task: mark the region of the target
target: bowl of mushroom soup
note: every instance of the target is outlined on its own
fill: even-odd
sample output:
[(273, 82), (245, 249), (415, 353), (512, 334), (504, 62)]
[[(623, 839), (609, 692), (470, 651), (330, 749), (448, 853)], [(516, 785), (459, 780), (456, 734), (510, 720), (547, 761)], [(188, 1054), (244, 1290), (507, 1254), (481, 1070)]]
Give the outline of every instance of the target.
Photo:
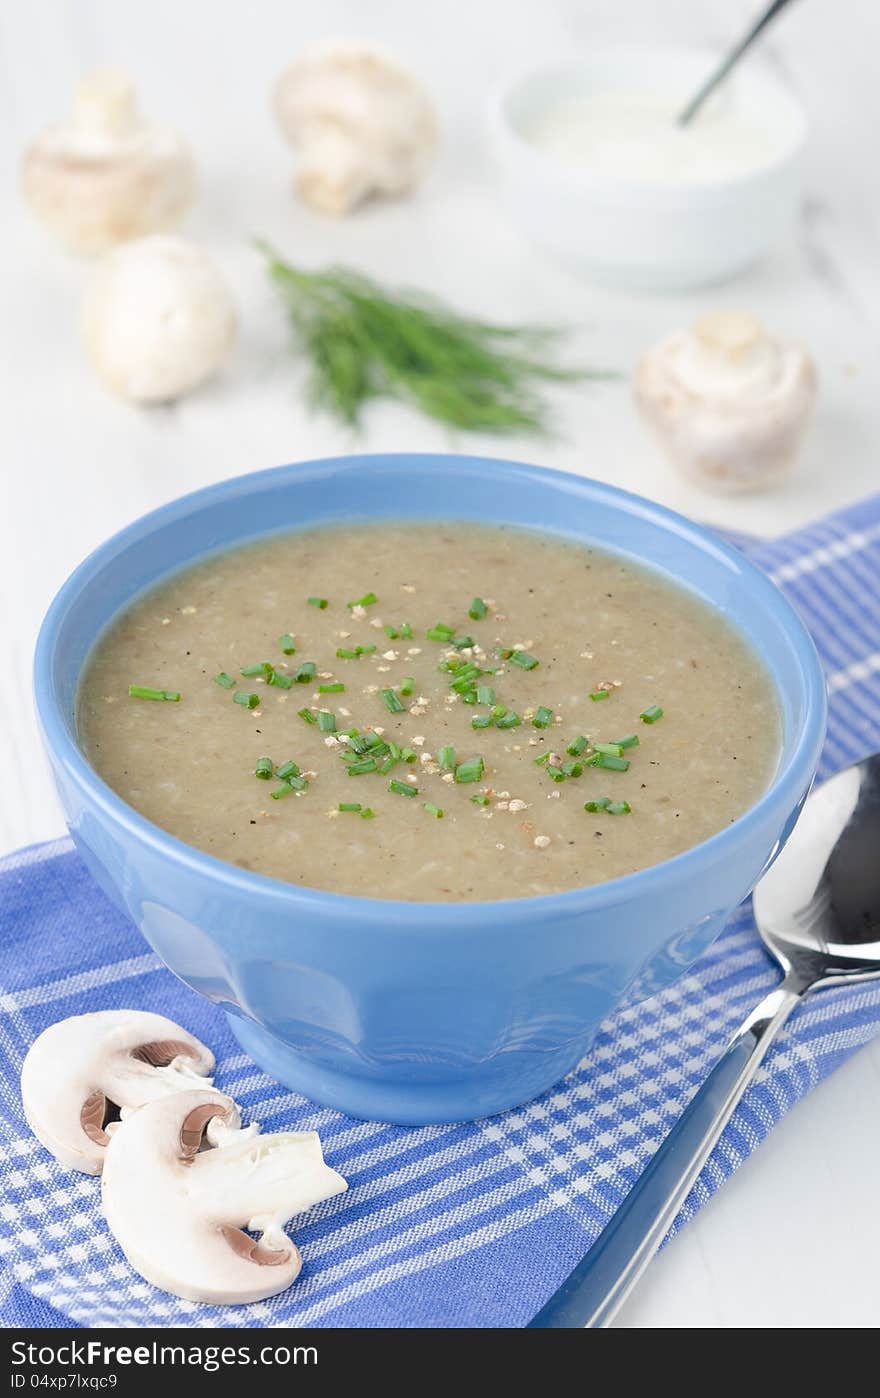
[(415, 1124), (470, 1119), (520, 1104), (552, 1086), (586, 1055), (599, 1024), (624, 998), (645, 997), (673, 981), (707, 948), (786, 840), (812, 779), (825, 730), (824, 682), (811, 639), (781, 593), (732, 547), (662, 507), (594, 481), (521, 464), (465, 456), (361, 455), (292, 465), (227, 481), (167, 505), (118, 533), (78, 567), (51, 605), (38, 642), (35, 680), (39, 721), (70, 831), (95, 879), (179, 977), (223, 1008), (240, 1043), (268, 1073), (309, 1097), (355, 1116)]

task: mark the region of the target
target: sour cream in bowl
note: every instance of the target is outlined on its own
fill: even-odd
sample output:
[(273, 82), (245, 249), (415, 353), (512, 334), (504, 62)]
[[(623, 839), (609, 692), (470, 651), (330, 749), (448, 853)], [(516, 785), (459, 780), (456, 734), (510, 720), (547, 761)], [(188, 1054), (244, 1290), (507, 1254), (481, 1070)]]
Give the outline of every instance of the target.
[(721, 281), (750, 264), (791, 228), (799, 203), (806, 122), (801, 108), (778, 84), (750, 69), (729, 80), (686, 128), (675, 119), (713, 64), (711, 55), (668, 51), (649, 53), (615, 52), (539, 69), (506, 84), (490, 101), (489, 124), (492, 148), (500, 170), (502, 198), (509, 212), (535, 241), (598, 280), (635, 289), (674, 290)]

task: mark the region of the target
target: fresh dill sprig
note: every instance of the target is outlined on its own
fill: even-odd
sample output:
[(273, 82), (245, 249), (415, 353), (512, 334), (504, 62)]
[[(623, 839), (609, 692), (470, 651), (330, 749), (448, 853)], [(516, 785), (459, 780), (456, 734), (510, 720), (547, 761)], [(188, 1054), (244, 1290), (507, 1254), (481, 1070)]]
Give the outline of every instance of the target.
[(567, 383), (614, 376), (605, 372), (560, 367), (545, 357), (563, 332), (553, 328), (504, 326), (470, 318), (417, 291), (392, 291), (350, 268), (334, 266), (313, 273), (284, 262), (267, 243), (257, 242), (268, 260), (270, 277), (282, 295), (294, 334), (310, 365), (309, 395), (314, 405), (328, 411), (348, 425), (359, 426), (364, 405), (377, 398), (395, 398), (450, 426), (475, 432), (510, 433), (547, 431), (546, 413), (538, 391), (541, 383)]

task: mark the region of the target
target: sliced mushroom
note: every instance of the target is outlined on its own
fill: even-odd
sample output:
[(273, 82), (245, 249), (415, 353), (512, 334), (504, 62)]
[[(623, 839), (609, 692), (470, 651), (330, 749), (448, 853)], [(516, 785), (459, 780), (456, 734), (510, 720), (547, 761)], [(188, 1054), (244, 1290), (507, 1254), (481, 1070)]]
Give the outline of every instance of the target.
[(757, 318), (745, 313), (726, 311), (705, 315), (692, 327), (669, 336), (643, 357), (636, 374), (635, 394), (638, 407), (668, 458), (688, 476), (711, 489), (728, 492), (754, 490), (770, 483), (791, 466), (796, 457), (810, 415), (816, 391), (816, 371), (809, 354), (799, 346), (785, 343), (768, 333)]
[(324, 1163), (319, 1137), (314, 1132), (259, 1135), (255, 1126), (239, 1131), (236, 1104), (209, 1092), (191, 1089), (150, 1103), (128, 1116), (112, 1136), (102, 1177), (102, 1200), (108, 1224), (132, 1266), (149, 1282), (183, 1299), (218, 1304), (238, 1304), (262, 1300), (285, 1289), (298, 1276), (302, 1263), (300, 1252), (283, 1230), (289, 1218), (348, 1188), (344, 1179)]
[(134, 86), (126, 74), (110, 70), (89, 75), (79, 86), (70, 118), (44, 132), (25, 153), (22, 171), (22, 191), (37, 217), (67, 246), (79, 253), (95, 253), (123, 241), (175, 226), (194, 200), (196, 172), (188, 149), (175, 132), (147, 121), (139, 111)]
[(309, 50), (283, 73), (275, 88), (274, 106), (281, 130), (300, 155), (296, 186), (303, 199), (324, 213), (344, 215), (373, 194), (396, 195), (412, 187), (422, 174), (436, 143), (436, 123), (430, 99), (414, 78), (381, 51), (362, 44), (335, 42)]
[(161, 1015), (135, 1010), (112, 1010), (71, 1017), (51, 1025), (33, 1042), (22, 1066), (21, 1087), (25, 1116), (35, 1136), (64, 1167), (90, 1174), (100, 1174), (109, 1142), (108, 1125), (125, 1112), (197, 1084), (205, 1087), (214, 1066), (214, 1056), (207, 1047), (173, 1021)]

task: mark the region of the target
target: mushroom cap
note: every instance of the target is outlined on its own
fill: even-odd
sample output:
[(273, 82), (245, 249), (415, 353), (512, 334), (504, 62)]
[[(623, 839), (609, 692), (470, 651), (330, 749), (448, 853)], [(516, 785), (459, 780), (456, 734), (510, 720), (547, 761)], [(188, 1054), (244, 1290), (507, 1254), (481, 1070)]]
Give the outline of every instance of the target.
[[(240, 1304), (264, 1299), (285, 1289), (297, 1276), (303, 1263), (298, 1249), (282, 1230), (287, 1219), (346, 1189), (346, 1181), (324, 1164), (318, 1134), (289, 1132), (260, 1136), (254, 1127), (236, 1130), (237, 1109), (231, 1100), (206, 1091), (191, 1090), (149, 1103), (128, 1117), (113, 1133), (102, 1178), (102, 1200), (108, 1224), (132, 1266), (149, 1282), (183, 1299), (220, 1304)], [(219, 1133), (220, 1144), (210, 1148), (210, 1127), (219, 1123), (229, 1127)], [(259, 1241), (243, 1231), (244, 1227), (263, 1235)]]
[(795, 458), (816, 394), (816, 368), (806, 350), (770, 335), (757, 318), (744, 312), (724, 311), (703, 316), (693, 327), (675, 332), (645, 354), (637, 368), (634, 389), (637, 406), (670, 460), (698, 480), (720, 489), (750, 489), (787, 468)]
[(124, 244), (105, 255), (96, 266), (86, 288), (82, 312), (82, 326), (86, 349), (96, 369), (113, 390), (125, 398), (144, 403), (171, 401), (183, 396), (212, 374), (232, 345), (236, 328), (236, 311), (227, 284), (212, 259), (200, 247), (178, 236), (156, 235)]
[(80, 84), (70, 118), (47, 129), (24, 153), (21, 176), (22, 192), (38, 218), (75, 252), (93, 254), (123, 241), (176, 226), (193, 202), (196, 189), (195, 167), (188, 147), (173, 130), (147, 121), (139, 111), (134, 86), (126, 74), (112, 70), (92, 74)]
[(25, 1116), (34, 1135), (59, 1162), (67, 1168), (91, 1174), (100, 1174), (110, 1140), (104, 1128), (114, 1107), (126, 1111), (189, 1086), (199, 1077), (209, 1077), (215, 1064), (212, 1051), (175, 1022), (159, 1014), (135, 1010), (109, 1010), (64, 1019), (46, 1028), (31, 1045), (22, 1066), (21, 1087)]
[(305, 200), (327, 213), (344, 213), (372, 193), (397, 194), (411, 187), (422, 174), (437, 141), (436, 119), (430, 98), (415, 78), (380, 49), (355, 42), (334, 42), (312, 47), (284, 71), (275, 85), (274, 108), (281, 130), (301, 156), (296, 185)]

